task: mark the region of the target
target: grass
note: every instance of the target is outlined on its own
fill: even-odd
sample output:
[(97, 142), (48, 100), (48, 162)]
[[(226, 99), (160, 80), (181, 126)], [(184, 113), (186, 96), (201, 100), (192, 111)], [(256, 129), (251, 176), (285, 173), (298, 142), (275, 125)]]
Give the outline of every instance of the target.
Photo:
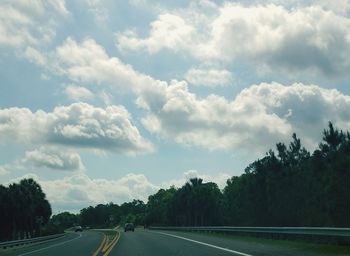
[(93, 231), (97, 231), (102, 233), (107, 236), (108, 240), (111, 241), (117, 234), (117, 230), (109, 229), (93, 229)]
[(194, 233), (200, 233), (205, 235), (231, 239), (237, 241), (237, 240), (245, 242), (257, 243), (267, 245), (279, 247), (285, 247), (289, 249), (296, 249), (301, 251), (308, 252), (316, 253), (319, 255), (350, 255), (350, 246), (340, 245), (326, 244), (322, 244), (313, 242), (309, 242), (297, 240), (292, 240), (294, 241), (289, 240), (275, 239), (261, 238), (249, 236), (239, 235), (235, 235), (219, 232), (210, 232), (212, 233), (204, 232), (191, 232)]

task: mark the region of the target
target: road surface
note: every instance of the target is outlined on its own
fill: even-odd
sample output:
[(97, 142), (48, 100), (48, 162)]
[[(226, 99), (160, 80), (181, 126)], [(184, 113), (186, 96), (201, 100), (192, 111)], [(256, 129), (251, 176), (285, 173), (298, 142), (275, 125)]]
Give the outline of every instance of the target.
[(0, 255), (9, 256), (48, 256), (68, 256), (72, 255), (76, 256), (81, 255), (93, 255), (93, 254), (99, 246), (103, 237), (102, 233), (96, 232), (85, 232), (71, 233), (67, 234), (65, 237), (56, 239), (48, 242), (26, 246), (21, 247), (12, 249), (4, 250), (0, 250)]
[[(229, 237), (196, 233), (179, 232), (171, 231), (154, 231), (138, 229), (133, 232), (124, 232), (120, 230), (120, 236), (114, 246), (104, 256), (201, 256), (226, 256), (230, 255), (253, 256), (288, 256), (301, 255), (305, 256), (328, 255), (350, 255), (350, 247), (345, 247), (335, 253), (326, 246), (300, 243), (278, 242), (270, 240), (248, 239), (234, 239)], [(73, 233), (69, 234), (64, 238), (38, 245), (27, 246), (22, 248), (0, 251), (0, 255), (9, 256), (17, 255), (18, 256), (41, 256), (45, 255), (56, 256), (66, 256), (93, 255), (97, 256), (104, 255), (100, 251), (99, 255), (95, 253), (100, 246), (104, 236), (99, 232), (85, 231), (81, 233)]]

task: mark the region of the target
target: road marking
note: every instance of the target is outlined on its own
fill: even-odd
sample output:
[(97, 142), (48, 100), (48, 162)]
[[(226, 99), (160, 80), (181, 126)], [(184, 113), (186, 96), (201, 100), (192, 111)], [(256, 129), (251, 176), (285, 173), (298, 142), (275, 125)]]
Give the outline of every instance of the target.
[(107, 239), (107, 237), (105, 234), (104, 237), (100, 245), (96, 251), (94, 252), (92, 256), (97, 256), (100, 251), (105, 243)]
[(149, 232), (162, 234), (165, 235), (188, 241), (199, 244), (203, 245), (217, 249), (221, 250), (235, 254), (245, 256), (254, 256), (252, 255), (237, 251), (222, 247), (221, 247), (211, 244), (206, 243), (191, 239), (175, 235), (161, 232), (153, 231), (149, 231)]
[(109, 238), (111, 237), (107, 236), (106, 241), (104, 247), (103, 245), (102, 253), (105, 253), (107, 249), (111, 246), (114, 241), (115, 237), (116, 239), (117, 234), (114, 235), (116, 236), (112, 239)]
[(108, 249), (103, 256), (108, 256), (109, 254), (117, 243), (118, 242), (121, 235), (122, 234), (118, 231), (115, 231), (118, 233), (118, 237), (117, 234), (110, 244)]
[(46, 247), (40, 249), (25, 253), (18, 255), (19, 256), (29, 255), (30, 254), (41, 251), (51, 248), (62, 245), (63, 244), (67, 244), (65, 243), (71, 242), (82, 237), (82, 234), (79, 234), (79, 236), (67, 241), (66, 241), (56, 244)]

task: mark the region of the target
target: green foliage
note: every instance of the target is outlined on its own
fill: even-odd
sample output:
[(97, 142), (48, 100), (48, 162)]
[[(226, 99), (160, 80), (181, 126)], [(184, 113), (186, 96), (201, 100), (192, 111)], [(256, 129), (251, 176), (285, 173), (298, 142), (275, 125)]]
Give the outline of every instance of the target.
[[(230, 178), (222, 192), (214, 182), (204, 183), (202, 179), (197, 178), (191, 179), (180, 188), (161, 189), (156, 193), (149, 196), (147, 204), (140, 200), (135, 200), (118, 205), (113, 203), (90, 206), (81, 210), (79, 215), (64, 212), (53, 216), (48, 225), (43, 229), (45, 234), (55, 233), (77, 224), (96, 228), (105, 227), (112, 227), (132, 221), (136, 225), (165, 225), (188, 226), (230, 225), (239, 226), (326, 226), (345, 227), (350, 226), (350, 193), (350, 133), (338, 130), (330, 122), (328, 128), (323, 131), (323, 139), (318, 148), (311, 154), (303, 147), (299, 138), (294, 133), (289, 145), (277, 142), (276, 151), (270, 150), (264, 158), (256, 160), (247, 167), (241, 176)], [(26, 179), (17, 184), (12, 184), (8, 187), (0, 186), (0, 218), (1, 222), (0, 239), (11, 239), (27, 236), (34, 236), (39, 234), (36, 216), (43, 216), (43, 224), (47, 223), (51, 212), (50, 206), (38, 184), (33, 179)]]
[(23, 179), (18, 184), (14, 183), (6, 187), (0, 185), (0, 220), (1, 224), (0, 235), (0, 240), (5, 240), (18, 239), (28, 237), (33, 237), (41, 235), (41, 229), (49, 220), (51, 213), (51, 207), (49, 203), (46, 199), (46, 197), (39, 184), (32, 179)]
[(222, 194), (217, 185), (211, 182), (207, 183), (203, 183), (202, 179), (196, 178), (192, 179), (179, 189), (172, 187), (168, 189), (160, 189), (156, 194), (149, 196), (146, 211), (144, 225), (177, 225), (179, 226), (192, 225), (196, 226), (201, 225), (217, 225), (223, 223), (222, 206), (223, 202)]
[(108, 216), (113, 215), (115, 223), (133, 222), (137, 225), (165, 225), (188, 226), (219, 225), (252, 226), (337, 226), (342, 227), (350, 225), (350, 203), (350, 140), (350, 133), (338, 130), (330, 122), (328, 128), (323, 131), (323, 140), (315, 151), (311, 154), (303, 147), (300, 139), (294, 133), (289, 145), (277, 142), (276, 151), (269, 150), (265, 157), (253, 162), (245, 169), (245, 173), (238, 177), (233, 177), (227, 181), (225, 188), (221, 192), (216, 184), (211, 182), (203, 183), (202, 179), (195, 178), (190, 180), (180, 188), (161, 189), (156, 193), (149, 196), (147, 205), (138, 200), (124, 203), (120, 206), (112, 204), (86, 208), (82, 210), (80, 215), (81, 223), (98, 226), (109, 226)]
[(350, 199), (350, 145), (350, 135), (334, 128), (332, 122), (327, 129), (323, 131), (323, 141), (312, 155), (303, 148), (300, 141), (294, 133), (292, 137), (293, 139), (288, 147), (282, 143), (276, 144), (277, 156), (272, 150), (262, 159), (255, 161), (246, 168), (246, 173), (239, 177), (234, 177), (228, 181), (224, 190), (224, 194), (227, 216), (226, 220), (228, 225), (259, 226), (337, 226), (341, 227), (349, 226), (350, 221), (347, 217), (350, 213), (350, 207), (348, 203)]
[(87, 226), (95, 228), (110, 227), (111, 227), (115, 225), (120, 222), (121, 211), (120, 207), (116, 204), (110, 203), (105, 205), (101, 204), (98, 205), (94, 207), (90, 206), (81, 210), (79, 215), (80, 219), (79, 221), (82, 226)]
[(46, 234), (50, 234), (61, 233), (66, 229), (75, 226), (79, 223), (79, 215), (67, 212), (63, 212), (52, 216), (48, 224), (45, 228), (44, 230)]

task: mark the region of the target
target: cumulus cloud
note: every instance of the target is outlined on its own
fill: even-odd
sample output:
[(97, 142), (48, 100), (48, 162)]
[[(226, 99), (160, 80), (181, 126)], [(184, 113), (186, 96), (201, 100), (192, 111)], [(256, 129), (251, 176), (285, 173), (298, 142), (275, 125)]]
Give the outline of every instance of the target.
[(117, 57), (109, 57), (102, 46), (98, 44), (92, 39), (86, 39), (79, 43), (71, 38), (67, 38), (63, 44), (56, 49), (56, 55), (59, 61), (60, 71), (65, 75), (69, 76), (73, 81), (84, 82), (104, 83), (112, 86), (125, 92), (129, 91), (137, 92), (146, 87), (153, 86), (159, 86), (162, 82), (154, 79), (151, 77), (134, 70), (132, 66), (124, 63)]
[(139, 199), (146, 201), (148, 196), (156, 192), (159, 188), (148, 181), (148, 179), (142, 174), (135, 174), (131, 173), (124, 176), (119, 179), (92, 179), (83, 172), (79, 172), (61, 179), (53, 180), (44, 180), (34, 174), (28, 174), (22, 177), (13, 180), (10, 182), (15, 182), (21, 179), (30, 177), (35, 179), (42, 187), (55, 212), (69, 210), (77, 212), (84, 207), (105, 203), (113, 202), (118, 204), (135, 199)]
[(35, 167), (43, 168), (47, 168), (56, 170), (75, 171), (81, 170), (85, 169), (83, 165), (81, 160), (80, 155), (74, 152), (69, 152), (69, 151), (51, 147), (39, 147), (41, 148), (30, 151), (27, 151), (24, 158), (22, 160), (22, 164), (28, 165), (27, 164), (31, 165)]
[[(109, 57), (103, 48), (90, 38), (79, 43), (69, 37), (62, 46), (57, 49), (64, 69), (72, 78), (80, 81), (97, 82), (111, 84), (117, 88), (128, 90), (137, 97), (136, 104), (145, 111), (141, 122), (150, 132), (165, 139), (173, 140), (178, 143), (188, 146), (197, 146), (212, 150), (246, 149), (260, 152), (274, 146), (276, 141), (288, 141), (293, 132), (297, 132), (304, 140), (307, 145), (311, 147), (320, 139), (318, 135), (330, 119), (340, 125), (348, 125), (349, 119), (345, 111), (349, 106), (349, 97), (335, 90), (324, 89), (315, 85), (294, 84), (289, 86), (276, 83), (255, 85), (245, 89), (232, 100), (213, 94), (203, 98), (189, 91), (187, 83), (183, 81), (173, 81), (169, 84), (164, 81), (157, 80), (136, 71), (130, 66), (125, 64), (115, 57)], [(281, 102), (277, 106), (275, 102)]]
[(84, 103), (76, 103), (71, 105), (57, 107), (51, 112), (45, 112), (41, 110), (34, 112), (26, 108), (16, 108), (0, 109), (0, 143), (12, 142), (34, 144), (67, 145), (65, 146), (105, 150), (125, 154), (132, 154), (152, 151), (153, 145), (141, 136), (137, 128), (132, 124), (130, 115), (124, 107), (120, 106), (109, 106), (104, 109), (100, 108)]
[[(11, 47), (19, 48), (30, 45), (33, 46), (37, 46), (43, 43), (50, 42), (55, 34), (54, 29), (56, 25), (57, 17), (67, 16), (69, 13), (65, 6), (65, 1), (61, 0), (54, 0), (46, 1), (42, 0), (36, 1), (12, 1), (6, 0), (1, 2), (0, 7), (0, 45), (3, 45)], [(47, 21), (45, 23), (41, 22), (43, 18)]]
[(40, 66), (45, 66), (47, 64), (47, 60), (46, 56), (37, 50), (32, 47), (27, 47), (24, 54), (27, 59), (32, 62)]
[(85, 207), (92, 205), (103, 204), (111, 202), (119, 204), (136, 199), (140, 199), (147, 203), (148, 196), (157, 192), (162, 187), (167, 188), (173, 185), (180, 187), (186, 183), (191, 178), (197, 177), (202, 179), (206, 182), (216, 182), (221, 190), (226, 184), (226, 182), (231, 176), (225, 173), (221, 173), (214, 175), (202, 174), (195, 170), (190, 170), (183, 173), (182, 177), (162, 183), (161, 187), (153, 184), (149, 181), (145, 175), (141, 174), (130, 173), (118, 179), (92, 179), (84, 172), (76, 172), (69, 176), (64, 177), (63, 179), (47, 180), (41, 178), (35, 174), (27, 174), (12, 180), (8, 183), (17, 182), (24, 178), (33, 178), (41, 185), (51, 204), (55, 213), (68, 210), (76, 212)]
[(64, 91), (68, 98), (72, 99), (70, 100), (78, 101), (86, 99), (86, 100), (91, 99), (94, 97), (93, 93), (89, 90), (87, 88), (80, 86), (70, 85), (66, 87)]
[(223, 86), (228, 85), (231, 81), (232, 83), (232, 73), (225, 69), (203, 69), (191, 68), (185, 75), (185, 79), (190, 83), (196, 85), (200, 85), (212, 87), (219, 86)]
[[(185, 47), (191, 43), (191, 38), (193, 33), (195, 29), (185, 21), (182, 17), (167, 13), (158, 16), (158, 19), (151, 23), (150, 34), (148, 38), (142, 39), (138, 39), (136, 34), (130, 30), (125, 32), (126, 33), (117, 34), (118, 46), (120, 50), (127, 49), (132, 49), (136, 50), (143, 49), (147, 49), (150, 53), (154, 53), (159, 51), (163, 48), (178, 49)], [(161, 41), (163, 43), (158, 43)]]
[[(320, 139), (320, 132), (326, 127), (329, 120), (342, 127), (346, 128), (350, 126), (350, 97), (335, 90), (324, 89), (315, 85), (294, 84), (287, 86), (278, 83), (254, 85), (241, 91), (232, 102), (222, 97), (215, 95), (210, 95), (205, 98), (201, 98), (188, 91), (187, 83), (174, 81), (168, 87), (164, 87), (162, 94), (153, 95), (149, 94), (145, 96), (141, 95), (138, 100), (139, 106), (148, 111), (142, 122), (147, 129), (153, 133), (167, 139), (172, 139), (179, 143), (190, 146), (194, 145), (206, 148), (210, 150), (224, 149), (242, 149), (260, 152), (272, 147), (277, 141), (288, 141), (294, 131), (303, 139), (307, 146), (313, 147)], [(161, 100), (158, 95), (162, 95)]]
[[(303, 6), (292, 9), (272, 4), (266, 5), (244, 5), (233, 3), (225, 3), (205, 18), (200, 15), (200, 9), (190, 9), (181, 12), (162, 14), (150, 24), (150, 31), (148, 36), (143, 38), (129, 31), (118, 35), (118, 47), (126, 51), (145, 49), (152, 54), (156, 53), (163, 49), (169, 49), (173, 51), (183, 50), (198, 59), (232, 62), (246, 61), (259, 66), (259, 70), (274, 70), (286, 71), (295, 73), (308, 70), (302, 74), (313, 72), (320, 72), (326, 75), (347, 75), (350, 63), (346, 57), (350, 52), (350, 32), (348, 28), (350, 24), (349, 18), (325, 9), (321, 6)], [(170, 26), (168, 20), (163, 17), (170, 17), (173, 22)]]
[(218, 188), (223, 189), (226, 185), (226, 181), (233, 176), (226, 173), (219, 173), (215, 175), (204, 174), (200, 173), (196, 170), (188, 170), (183, 173), (182, 177), (165, 182), (161, 186), (166, 187), (174, 186), (178, 188), (182, 187), (188, 181), (193, 178), (199, 178), (203, 179), (203, 182), (213, 182), (215, 183), (220, 187)]

